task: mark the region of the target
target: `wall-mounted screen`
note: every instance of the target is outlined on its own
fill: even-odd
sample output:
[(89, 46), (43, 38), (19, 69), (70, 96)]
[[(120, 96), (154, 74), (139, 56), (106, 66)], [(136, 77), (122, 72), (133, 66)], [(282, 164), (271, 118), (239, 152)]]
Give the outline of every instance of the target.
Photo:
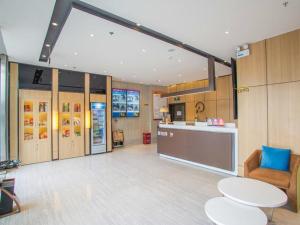
[(140, 92), (136, 90), (127, 90), (127, 117), (138, 117), (140, 113)]
[(113, 113), (113, 117), (125, 117), (126, 115), (126, 93), (127, 95), (126, 89), (119, 89), (113, 88), (112, 91), (112, 97)]

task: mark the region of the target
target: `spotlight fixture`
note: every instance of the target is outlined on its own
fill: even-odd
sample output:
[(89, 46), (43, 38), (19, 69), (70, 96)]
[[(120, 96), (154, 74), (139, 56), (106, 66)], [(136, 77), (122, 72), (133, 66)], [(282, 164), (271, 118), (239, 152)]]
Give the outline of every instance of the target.
[(139, 27), (142, 25), (139, 23), (135, 24)]
[(229, 34), (229, 31), (225, 31), (225, 34)]
[(41, 56), (44, 58), (46, 58), (46, 55), (44, 54)]
[(45, 44), (45, 46), (49, 48), (50, 46), (50, 44)]
[(52, 25), (56, 27), (57, 26), (59, 25), (55, 22), (52, 22)]
[(94, 34), (90, 34), (90, 37), (94, 37)]
[(79, 54), (76, 52), (74, 52), (74, 55), (77, 56)]

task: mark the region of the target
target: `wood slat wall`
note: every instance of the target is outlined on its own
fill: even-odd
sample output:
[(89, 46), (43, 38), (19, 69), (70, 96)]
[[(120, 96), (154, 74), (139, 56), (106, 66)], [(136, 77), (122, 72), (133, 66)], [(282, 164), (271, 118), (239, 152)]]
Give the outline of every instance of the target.
[(250, 56), (237, 60), (238, 80), (238, 87), (249, 86), (249, 92), (243, 92), (238, 94), (238, 106), (239, 116), (238, 120), (239, 128), (239, 157), (240, 175), (243, 175), (243, 163), (248, 156), (256, 149), (261, 147), (261, 145), (266, 144), (273, 146), (289, 148), (296, 154), (300, 154), (300, 140), (299, 136), (300, 128), (300, 109), (299, 105), (300, 93), (300, 30), (298, 30), (281, 35), (256, 43), (250, 45)]
[(16, 63), (10, 63), (10, 96), (9, 94), (10, 102), (10, 109), (9, 118), (10, 130), (9, 128), (10, 136), (10, 158), (11, 160), (15, 160), (19, 158), (18, 153), (18, 89), (19, 75), (18, 64)]

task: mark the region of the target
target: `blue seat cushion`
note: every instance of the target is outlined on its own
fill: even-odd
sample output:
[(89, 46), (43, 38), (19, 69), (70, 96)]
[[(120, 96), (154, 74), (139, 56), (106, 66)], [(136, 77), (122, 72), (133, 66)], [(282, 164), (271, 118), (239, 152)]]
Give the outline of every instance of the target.
[(272, 147), (266, 146), (262, 146), (262, 156), (260, 166), (261, 168), (265, 168), (284, 171), (289, 171), (290, 158), (291, 154), (291, 150), (289, 149), (274, 148)]

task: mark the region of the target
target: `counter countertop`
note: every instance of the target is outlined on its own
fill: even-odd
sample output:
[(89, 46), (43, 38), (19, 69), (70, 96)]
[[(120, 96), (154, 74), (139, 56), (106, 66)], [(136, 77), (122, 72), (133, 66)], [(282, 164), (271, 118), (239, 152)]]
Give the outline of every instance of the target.
[(211, 132), (230, 133), (237, 133), (237, 128), (236, 128), (233, 126), (226, 126), (222, 127), (216, 126), (209, 126), (201, 124), (202, 125), (185, 125), (185, 123), (176, 124), (176, 123), (174, 124), (159, 124), (159, 128), (179, 129), (189, 130), (206, 131)]

